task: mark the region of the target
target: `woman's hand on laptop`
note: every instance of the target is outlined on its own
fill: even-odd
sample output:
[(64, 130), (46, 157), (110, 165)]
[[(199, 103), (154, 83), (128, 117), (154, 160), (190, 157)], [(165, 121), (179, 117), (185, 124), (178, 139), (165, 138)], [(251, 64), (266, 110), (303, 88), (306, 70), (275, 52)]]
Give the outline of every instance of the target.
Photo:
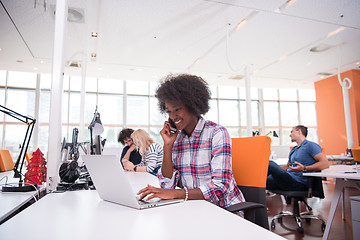
[(146, 185), (148, 186), (140, 190), (137, 194), (140, 195), (139, 200), (141, 200), (147, 197), (145, 200), (147, 201), (154, 198), (168, 199), (172, 199), (176, 198), (175, 193), (176, 190), (172, 189), (168, 189), (158, 188), (150, 185)]

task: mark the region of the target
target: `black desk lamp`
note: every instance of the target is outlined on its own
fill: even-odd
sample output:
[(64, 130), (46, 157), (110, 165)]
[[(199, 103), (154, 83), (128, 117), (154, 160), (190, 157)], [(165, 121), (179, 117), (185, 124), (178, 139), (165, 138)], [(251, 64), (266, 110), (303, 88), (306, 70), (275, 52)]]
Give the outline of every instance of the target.
[[(104, 129), (100, 119), (100, 115), (98, 111), (97, 110), (97, 105), (94, 114), (94, 116), (88, 128), (90, 132), (90, 154), (92, 155), (97, 154), (101, 154), (101, 149), (102, 147), (105, 143), (106, 139), (103, 141), (102, 142), (100, 136), (104, 131)], [(95, 144), (94, 142), (93, 137), (94, 135), (95, 140)]]
[(265, 135), (268, 136), (270, 134), (272, 134), (273, 137), (277, 137), (278, 138), (279, 137), (277, 133), (275, 132), (277, 131), (271, 131), (267, 134)]
[[(17, 187), (9, 187), (3, 186), (2, 189), (3, 192), (23, 192), (34, 191), (34, 187), (32, 186), (23, 186), (22, 172), (22, 168), (25, 160), (26, 154), (30, 141), (31, 137), (36, 121), (37, 120), (31, 117), (22, 115), (1, 105), (0, 106), (0, 111), (24, 123), (28, 126), (27, 129), (25, 136), (18, 158), (16, 162), (13, 170), (14, 172), (14, 178), (19, 178), (19, 186)], [(21, 161), (20, 169), (19, 170), (19, 165)]]

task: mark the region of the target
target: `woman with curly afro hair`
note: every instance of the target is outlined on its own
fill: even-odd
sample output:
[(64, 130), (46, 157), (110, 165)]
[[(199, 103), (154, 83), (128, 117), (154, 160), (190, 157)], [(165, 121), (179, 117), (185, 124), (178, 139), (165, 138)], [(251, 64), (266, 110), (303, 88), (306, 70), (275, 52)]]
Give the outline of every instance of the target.
[[(140, 199), (146, 198), (148, 200), (156, 197), (166, 199), (182, 198), (186, 200), (189, 199), (204, 199), (217, 205), (226, 208), (232, 205), (245, 201), (243, 196), (235, 182), (231, 166), (231, 140), (226, 128), (208, 120), (206, 120), (201, 116), (208, 112), (211, 95), (208, 85), (201, 77), (187, 74), (182, 74), (178, 75), (168, 75), (160, 84), (156, 92), (156, 96), (159, 102), (160, 112), (168, 114), (169, 120), (164, 122), (164, 126), (160, 133), (164, 142), (163, 151), (164, 153), (162, 166), (157, 175), (160, 180), (161, 188), (149, 186), (139, 191)], [(175, 131), (170, 131), (171, 126), (170, 121), (173, 121), (176, 127)], [(183, 189), (174, 189), (178, 185)]]

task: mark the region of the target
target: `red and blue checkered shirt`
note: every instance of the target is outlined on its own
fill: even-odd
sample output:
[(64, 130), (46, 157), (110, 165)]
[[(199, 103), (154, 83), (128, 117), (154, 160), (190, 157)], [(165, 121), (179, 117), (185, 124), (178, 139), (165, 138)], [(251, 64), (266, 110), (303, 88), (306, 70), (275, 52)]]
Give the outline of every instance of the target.
[(161, 187), (169, 189), (175, 188), (180, 179), (183, 185), (190, 189), (200, 188), (205, 199), (221, 207), (227, 207), (245, 201), (244, 197), (238, 188), (234, 179), (231, 164), (231, 138), (225, 128), (210, 121), (200, 118), (190, 138), (182, 130), (178, 135), (172, 149), (172, 159), (174, 171), (172, 179), (163, 177), (160, 170), (158, 176), (160, 180)]

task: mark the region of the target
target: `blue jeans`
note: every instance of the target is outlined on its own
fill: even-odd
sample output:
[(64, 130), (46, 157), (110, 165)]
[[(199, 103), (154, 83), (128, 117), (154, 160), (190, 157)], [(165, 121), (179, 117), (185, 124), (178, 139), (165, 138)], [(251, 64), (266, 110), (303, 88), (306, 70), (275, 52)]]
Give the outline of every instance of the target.
[(270, 160), (269, 163), (268, 174), (266, 186), (266, 189), (270, 190), (276, 190), (274, 189), (281, 190), (289, 191), (294, 190), (306, 190), (307, 186), (302, 183), (298, 182), (294, 177), (281, 167), (273, 161)]

